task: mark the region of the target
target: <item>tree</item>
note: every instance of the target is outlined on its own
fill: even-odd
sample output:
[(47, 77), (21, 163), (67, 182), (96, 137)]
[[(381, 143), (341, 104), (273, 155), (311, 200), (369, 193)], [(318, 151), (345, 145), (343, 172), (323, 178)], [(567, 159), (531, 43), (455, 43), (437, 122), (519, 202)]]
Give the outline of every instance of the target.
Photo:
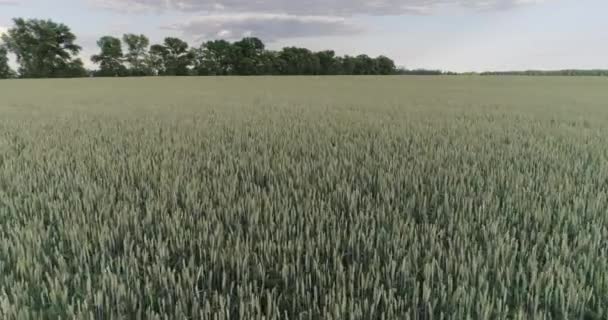
[(366, 55), (360, 55), (355, 58), (355, 61), (353, 73), (353, 74), (358, 75), (370, 75), (377, 74), (376, 70), (375, 69), (375, 65), (374, 60), (370, 57)]
[[(397, 70), (393, 61), (384, 55), (373, 59), (366, 55), (340, 57), (332, 50), (313, 52), (305, 48), (291, 47), (284, 48), (280, 51), (267, 50), (262, 40), (254, 37), (247, 37), (232, 43), (225, 40), (206, 41), (199, 48), (191, 49), (187, 43), (181, 39), (170, 37), (165, 38), (162, 44), (151, 45), (146, 35), (124, 34), (122, 39), (109, 36), (101, 37), (97, 43), (100, 49), (99, 53), (91, 57), (91, 61), (99, 65), (99, 70), (94, 74), (100, 76), (127, 76), (166, 75), (171, 76), (204, 75), (313, 75), (356, 74), (360, 75), (377, 74), (396, 74), (403, 71)], [(5, 44), (0, 54), (0, 77), (17, 76), (8, 66), (7, 53), (11, 52), (16, 56), (19, 67), (18, 72), (21, 77), (41, 78), (46, 77), (74, 77), (83, 76), (87, 74), (80, 59), (76, 58), (81, 49), (75, 42), (76, 38), (67, 26), (50, 20), (24, 19), (16, 18), (13, 26), (1, 39)], [(575, 71), (565, 71), (566, 74), (580, 74)], [(122, 43), (126, 44), (126, 52), (123, 51)]]
[(127, 51), (125, 59), (129, 66), (129, 73), (133, 76), (144, 76), (153, 75), (153, 71), (150, 65), (150, 59), (148, 51), (149, 44), (149, 39), (145, 35), (125, 34), (123, 37), (123, 41), (126, 45)]
[(265, 50), (259, 58), (261, 67), (259, 69), (259, 74), (268, 75), (277, 75), (281, 73), (279, 73), (281, 60), (280, 60), (276, 51)]
[(166, 71), (165, 70), (165, 58), (168, 54), (166, 49), (163, 45), (155, 44), (150, 47), (149, 54), (149, 64), (153, 71), (157, 75), (165, 75)]
[(280, 52), (278, 58), (283, 61), (279, 62), (280, 73), (288, 75), (314, 75), (319, 74), (320, 66), (319, 58), (309, 50), (305, 48), (287, 47)]
[(338, 74), (340, 69), (336, 59), (335, 52), (332, 50), (327, 50), (325, 51), (317, 52), (316, 55), (319, 61), (320, 69), (320, 74), (325, 75), (331, 75)]
[(67, 78), (86, 77), (89, 73), (84, 67), (83, 61), (79, 58), (75, 58), (67, 64), (62, 68), (61, 68), (55, 73), (55, 77), (60, 78)]
[(222, 40), (204, 42), (196, 52), (196, 58), (195, 67), (197, 75), (229, 75), (233, 73), (234, 67), (233, 61), (234, 59), (234, 50), (232, 45), (229, 41)]
[(265, 45), (260, 39), (253, 37), (247, 37), (233, 44), (233, 50), (235, 61), (235, 70), (238, 75), (253, 75), (260, 74), (264, 68), (262, 64), (262, 56), (265, 50)]
[(66, 25), (56, 23), (50, 20), (27, 19), (15, 18), (14, 25), (2, 38), (10, 52), (14, 53), (20, 66), (19, 72), (22, 77), (31, 78), (75, 77), (85, 75), (85, 71), (80, 60), (73, 58), (80, 52), (81, 47), (75, 44), (76, 37)]
[(356, 58), (353, 57), (348, 55), (343, 56), (345, 57), (341, 57), (337, 58), (337, 63), (339, 64), (340, 68), (339, 74), (344, 75), (350, 75), (354, 74), (355, 67), (356, 63)]
[(121, 41), (117, 38), (109, 36), (105, 36), (97, 41), (97, 45), (101, 48), (101, 53), (91, 57), (91, 61), (100, 65), (100, 69), (97, 74), (101, 76), (109, 77), (110, 76), (124, 76), (127, 74), (127, 70), (123, 64), (123, 54)]
[(11, 78), (15, 76), (13, 71), (10, 67), (8, 63), (8, 51), (4, 45), (0, 44), (0, 79), (4, 79)]
[(379, 75), (386, 75), (395, 74), (396, 70), (396, 67), (394, 61), (389, 58), (385, 56), (380, 56), (375, 59), (374, 64), (375, 62), (375, 69)]
[(194, 53), (188, 49), (188, 44), (182, 40), (177, 38), (167, 37), (164, 41), (164, 45), (153, 45), (150, 50), (151, 59), (159, 75), (182, 76), (189, 75), (191, 66), (194, 58)]

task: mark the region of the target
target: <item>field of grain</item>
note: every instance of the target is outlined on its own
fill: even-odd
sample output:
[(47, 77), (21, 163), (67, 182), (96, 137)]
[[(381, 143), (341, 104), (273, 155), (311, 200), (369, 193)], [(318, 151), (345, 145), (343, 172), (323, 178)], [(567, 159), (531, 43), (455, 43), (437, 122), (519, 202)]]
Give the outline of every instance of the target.
[(194, 78), (31, 80), (0, 81), (0, 319), (547, 319), (607, 319), (608, 307), (608, 78), (430, 77), (348, 77), (236, 78)]

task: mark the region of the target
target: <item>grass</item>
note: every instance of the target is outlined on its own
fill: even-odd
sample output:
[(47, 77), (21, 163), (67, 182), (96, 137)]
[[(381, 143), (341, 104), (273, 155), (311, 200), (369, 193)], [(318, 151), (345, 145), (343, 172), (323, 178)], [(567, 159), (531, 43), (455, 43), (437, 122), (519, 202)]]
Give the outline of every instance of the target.
[(0, 81), (0, 319), (605, 319), (608, 315), (608, 197), (608, 80), (603, 78), (435, 77), (340, 77), (232, 78), (79, 79)]

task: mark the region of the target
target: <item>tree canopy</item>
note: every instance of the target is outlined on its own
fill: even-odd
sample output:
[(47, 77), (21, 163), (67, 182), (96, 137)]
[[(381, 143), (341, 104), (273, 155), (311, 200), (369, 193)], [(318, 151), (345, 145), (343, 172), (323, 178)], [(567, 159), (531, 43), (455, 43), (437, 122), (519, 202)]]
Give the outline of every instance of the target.
[(516, 71), (490, 72), (484, 72), (479, 75), (503, 76), (507, 75), (524, 76), (608, 76), (608, 70), (601, 70), (597, 69), (595, 70), (558, 70), (546, 71), (538, 70)]
[(134, 76), (146, 76), (153, 75), (154, 71), (151, 66), (148, 49), (150, 42), (146, 36), (142, 34), (138, 35), (134, 34), (125, 34), (123, 37), (123, 41), (127, 48), (127, 52), (125, 55), (125, 60), (128, 66), (129, 75)]
[(153, 62), (153, 67), (158, 75), (181, 76), (190, 75), (194, 59), (194, 51), (189, 50), (189, 44), (178, 38), (170, 37), (166, 37), (163, 44), (155, 44), (150, 49), (150, 55)]
[(228, 75), (233, 73), (233, 63), (234, 57), (232, 44), (225, 40), (214, 40), (203, 43), (199, 49), (195, 51), (195, 57), (194, 61), (195, 65), (194, 69), (197, 75)]
[(123, 76), (127, 74), (127, 70), (123, 63), (124, 56), (123, 55), (121, 39), (109, 36), (104, 36), (96, 42), (102, 52), (91, 57), (92, 62), (100, 64), (100, 69), (96, 74), (100, 76)]
[(2, 37), (7, 49), (15, 55), (19, 64), (19, 73), (20, 77), (33, 78), (76, 77), (85, 75), (85, 70), (82, 61), (76, 57), (82, 48), (75, 44), (76, 37), (66, 25), (47, 20), (17, 18), (13, 20), (14, 24)]
[[(382, 75), (395, 74), (397, 70), (393, 61), (385, 56), (374, 58), (364, 55), (339, 57), (331, 50), (315, 52), (305, 48), (287, 47), (279, 51), (268, 50), (262, 40), (254, 37), (247, 37), (235, 42), (231, 42), (224, 40), (215, 40), (204, 42), (197, 48), (190, 48), (188, 43), (178, 38), (171, 37), (165, 38), (162, 44), (154, 44), (146, 49), (147, 39), (142, 35), (137, 37), (142, 41), (135, 41), (135, 35), (126, 35), (122, 38), (127, 45), (129, 52), (125, 61), (130, 65), (130, 75), (148, 75), (153, 74), (163, 76), (209, 75), (347, 75), (351, 74), (370, 75)], [(99, 71), (98, 75), (105, 75)]]
[[(269, 50), (261, 39), (254, 37), (248, 37), (232, 42), (225, 40), (210, 40), (197, 47), (192, 47), (184, 40), (174, 37), (168, 37), (160, 44), (151, 44), (146, 35), (126, 33), (121, 38), (108, 35), (101, 37), (97, 42), (100, 51), (91, 57), (91, 61), (99, 68), (89, 74), (96, 76), (110, 77), (119, 76), (145, 76), (230, 75), (346, 75), (353, 74), (368, 75), (393, 74), (397, 71), (392, 60), (383, 56), (372, 58), (366, 55), (340, 57), (331, 50), (315, 52), (305, 48), (287, 47), (279, 51)], [(80, 46), (76, 44), (76, 37), (66, 25), (49, 20), (15, 18), (14, 24), (2, 38), (5, 48), (0, 50), (0, 77), (11, 77), (17, 75), (8, 67), (8, 53), (13, 53), (19, 66), (18, 76), (24, 78), (67, 77), (85, 76), (87, 72), (78, 56), (81, 50)]]
[(0, 79), (4, 79), (11, 78), (15, 76), (13, 71), (10, 67), (8, 63), (9, 62), (8, 55), (8, 51), (5, 46), (0, 43)]
[[(206, 41), (198, 46), (192, 47), (184, 40), (174, 37), (168, 37), (160, 44), (151, 44), (149, 38), (142, 34), (125, 34), (120, 38), (107, 35), (96, 41), (100, 51), (89, 59), (99, 67), (93, 72), (85, 70), (82, 60), (78, 58), (81, 48), (76, 42), (76, 37), (66, 25), (49, 20), (14, 18), (12, 27), (0, 37), (0, 78), (39, 78), (80, 77), (88, 75), (108, 77), (121, 76), (133, 76), (244, 75), (436, 75), (486, 75), (501, 76), (505, 75), (534, 76), (608, 76), (608, 70), (564, 70), (544, 71), (536, 70), (474, 73), (457, 73), (438, 70), (397, 68), (393, 60), (382, 55), (375, 58), (364, 54), (339, 56), (332, 50), (314, 52), (306, 48), (294, 47), (286, 47), (279, 50), (269, 50), (260, 38), (248, 37), (232, 42), (222, 39)], [(15, 56), (18, 67), (17, 72), (11, 69), (8, 57), (10, 53)]]

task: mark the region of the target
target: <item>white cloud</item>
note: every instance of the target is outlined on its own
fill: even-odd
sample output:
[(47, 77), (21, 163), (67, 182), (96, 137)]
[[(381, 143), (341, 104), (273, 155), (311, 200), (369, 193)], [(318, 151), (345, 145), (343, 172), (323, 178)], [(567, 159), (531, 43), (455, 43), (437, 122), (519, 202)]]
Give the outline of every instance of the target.
[(361, 34), (362, 28), (352, 23), (354, 16), (394, 16), (410, 14), (431, 14), (444, 8), (453, 6), (475, 10), (500, 10), (537, 3), (544, 0), (292, 0), (88, 0), (97, 6), (123, 13), (144, 12), (160, 13), (168, 11), (185, 15), (190, 18), (183, 18), (175, 24), (163, 27), (166, 29), (177, 30), (194, 39), (223, 38), (234, 39), (249, 35), (255, 36), (267, 41), (271, 41), (292, 38)]
[(148, 1), (136, 0), (128, 0), (124, 1), (118, 0), (89, 0), (95, 6), (101, 8), (108, 9), (123, 13), (132, 13), (154, 11), (161, 11), (166, 9), (166, 7), (161, 5), (161, 3), (148, 3)]
[(221, 38), (231, 38), (232, 36), (232, 32), (229, 30), (223, 29), (218, 32), (217, 31), (217, 36)]
[(430, 13), (436, 8), (443, 5), (454, 5), (478, 9), (500, 9), (533, 4), (543, 2), (543, 0), (317, 0), (297, 1), (275, 0), (258, 1), (244, 0), (88, 0), (101, 7), (123, 11), (156, 11), (173, 10), (191, 12), (195, 11), (202, 12), (216, 12), (221, 11), (233, 13), (242, 12), (282, 13), (300, 15), (327, 15), (340, 16), (363, 15), (399, 15), (413, 13)]
[(444, 9), (450, 10), (456, 7), (479, 11), (501, 10), (553, 0), (292, 0), (87, 0), (93, 5), (123, 13), (160, 13), (167, 12), (184, 16), (174, 24), (164, 25), (163, 29), (180, 31), (186, 37), (194, 41), (217, 38), (230, 39), (238, 39), (245, 36), (255, 36), (269, 42), (293, 38), (355, 35), (363, 32), (361, 25), (354, 24), (353, 21), (362, 21), (357, 16), (395, 16), (411, 14), (418, 15), (429, 15)]
[(548, 0), (476, 0), (474, 1), (461, 1), (464, 5), (464, 6), (482, 10), (503, 9), (507, 9), (522, 6), (539, 4)]
[(342, 17), (322, 16), (301, 16), (285, 14), (271, 14), (239, 13), (237, 14), (226, 14), (202, 16), (194, 18), (188, 21), (167, 27), (168, 29), (179, 30), (189, 36), (202, 39), (217, 38), (224, 38), (233, 39), (248, 36), (255, 36), (267, 41), (273, 41), (281, 39), (298, 37), (344, 35), (359, 34), (363, 29)]

